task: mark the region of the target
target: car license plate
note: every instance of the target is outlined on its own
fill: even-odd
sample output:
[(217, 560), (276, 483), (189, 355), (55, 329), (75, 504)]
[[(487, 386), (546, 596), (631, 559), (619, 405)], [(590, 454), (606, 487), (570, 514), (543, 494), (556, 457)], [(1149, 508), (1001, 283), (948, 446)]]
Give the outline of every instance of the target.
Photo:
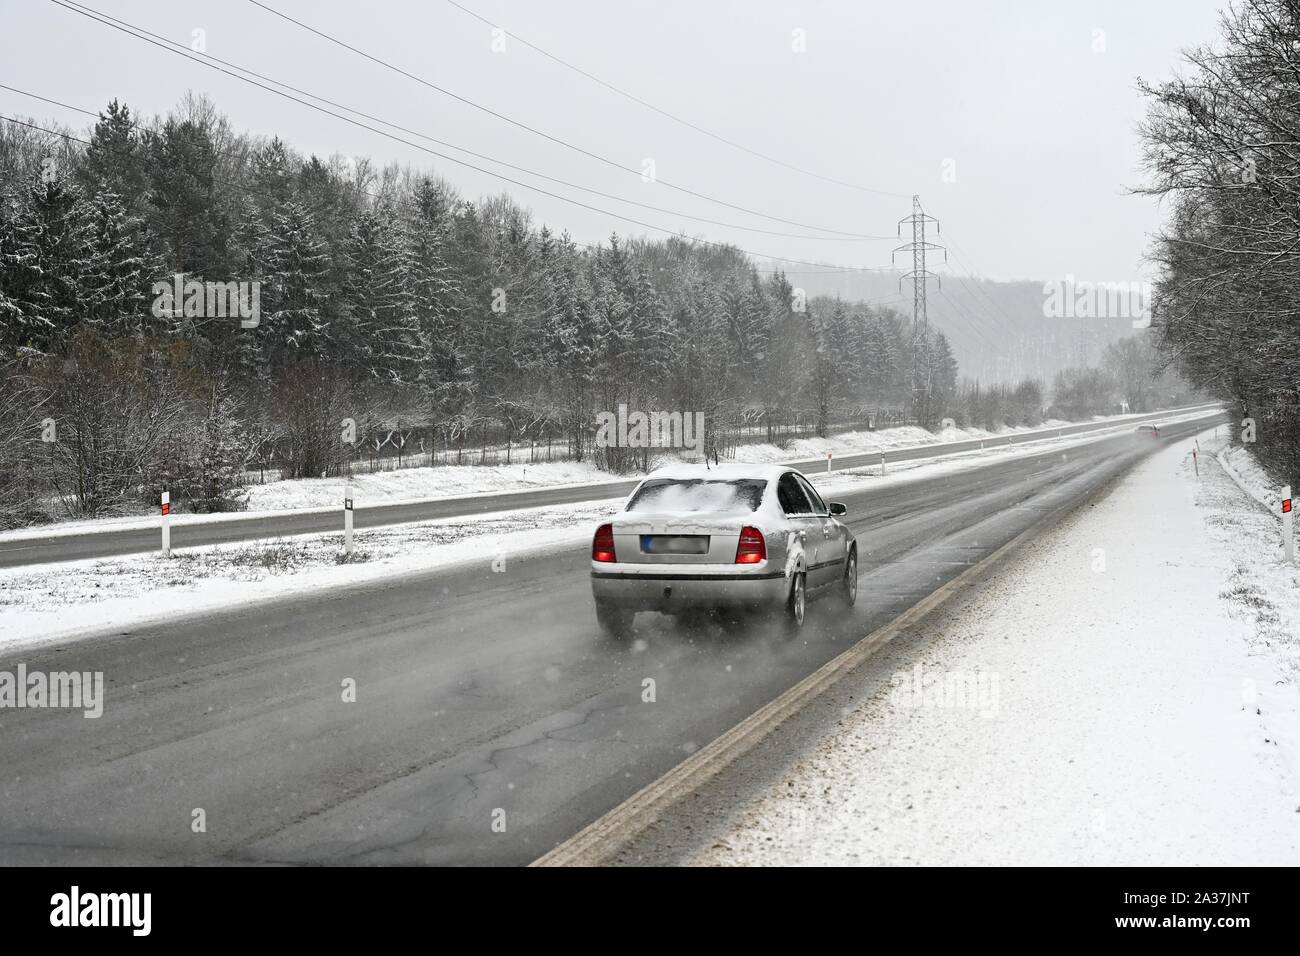
[(660, 535), (641, 535), (641, 544), (643, 553), (650, 554), (702, 555), (708, 553), (709, 547), (709, 535), (680, 535), (676, 536)]

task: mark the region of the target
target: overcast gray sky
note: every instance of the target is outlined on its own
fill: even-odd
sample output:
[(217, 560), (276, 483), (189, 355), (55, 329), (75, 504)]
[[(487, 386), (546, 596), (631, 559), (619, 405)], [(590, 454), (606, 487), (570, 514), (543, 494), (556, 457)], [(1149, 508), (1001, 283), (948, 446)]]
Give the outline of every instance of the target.
[[(1140, 260), (1161, 214), (1153, 202), (1124, 194), (1140, 177), (1135, 126), (1142, 113), (1135, 78), (1164, 79), (1176, 65), (1180, 49), (1213, 39), (1220, 0), (1116, 0), (1112, 2), (834, 2), (791, 4), (758, 0), (661, 0), (655, 3), (458, 0), (512, 33), (672, 113), (751, 148), (823, 175), (899, 195), (877, 195), (819, 181), (737, 151), (621, 98), (508, 38), (503, 52), (494, 52), (492, 30), (444, 0), (265, 0), (266, 4), (466, 98), (635, 170), (652, 158), (658, 178), (772, 216), (837, 230), (892, 236), (915, 191), (961, 255), (955, 268), (998, 278), (1128, 281), (1146, 276)], [(318, 113), (121, 34), (44, 0), (0, 0), (0, 82), (96, 110), (114, 96), (145, 115), (166, 112), (188, 89), (209, 93), (237, 129), (280, 136), (305, 153), (364, 155), (435, 168), (471, 196), (505, 189), (546, 221), (587, 242), (644, 229), (500, 181)], [(606, 192), (694, 215), (784, 232), (805, 232), (647, 183), (484, 114), (308, 33), (243, 0), (83, 0), (89, 6), (188, 45), (202, 28), (208, 53), (449, 142)], [(645, 221), (768, 254), (857, 266), (887, 266), (895, 241), (823, 241), (759, 235), (640, 209), (538, 182), (542, 187)], [(0, 113), (54, 117), (82, 129), (86, 120), (0, 90)]]

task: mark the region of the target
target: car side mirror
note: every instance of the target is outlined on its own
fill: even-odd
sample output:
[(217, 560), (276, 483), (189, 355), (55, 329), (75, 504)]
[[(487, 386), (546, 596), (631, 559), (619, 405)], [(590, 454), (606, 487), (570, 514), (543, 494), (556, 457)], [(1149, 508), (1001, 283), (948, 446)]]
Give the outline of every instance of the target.
[(829, 502), (829, 513), (833, 516), (843, 516), (847, 514), (847, 507), (843, 503), (835, 502)]

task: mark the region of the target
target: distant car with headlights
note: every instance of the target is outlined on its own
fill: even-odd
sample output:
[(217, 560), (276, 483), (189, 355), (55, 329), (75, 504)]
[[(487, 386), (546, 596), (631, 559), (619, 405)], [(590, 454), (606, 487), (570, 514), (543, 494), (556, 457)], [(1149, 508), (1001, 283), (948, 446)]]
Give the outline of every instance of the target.
[(1134, 434), (1135, 440), (1145, 440), (1158, 439), (1160, 436), (1160, 431), (1158, 425), (1154, 423), (1143, 423), (1135, 427)]
[(591, 555), (591, 580), (598, 624), (608, 636), (627, 636), (639, 610), (675, 614), (698, 609), (726, 609), (779, 613), (789, 633), (801, 630), (811, 594), (832, 593), (846, 609), (856, 602), (858, 569), (855, 535), (840, 519), (847, 513), (844, 504), (824, 501), (803, 474), (787, 467), (754, 465), (671, 465), (660, 468), (641, 481), (618, 514), (595, 530)]

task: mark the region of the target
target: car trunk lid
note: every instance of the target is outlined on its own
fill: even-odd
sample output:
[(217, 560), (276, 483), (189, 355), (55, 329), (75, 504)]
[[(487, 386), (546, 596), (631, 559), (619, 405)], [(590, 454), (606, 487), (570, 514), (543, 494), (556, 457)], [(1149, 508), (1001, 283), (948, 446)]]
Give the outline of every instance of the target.
[(622, 515), (613, 522), (616, 551), (619, 563), (655, 565), (733, 564), (742, 526), (753, 523), (753, 516), (692, 516), (636, 513)]

